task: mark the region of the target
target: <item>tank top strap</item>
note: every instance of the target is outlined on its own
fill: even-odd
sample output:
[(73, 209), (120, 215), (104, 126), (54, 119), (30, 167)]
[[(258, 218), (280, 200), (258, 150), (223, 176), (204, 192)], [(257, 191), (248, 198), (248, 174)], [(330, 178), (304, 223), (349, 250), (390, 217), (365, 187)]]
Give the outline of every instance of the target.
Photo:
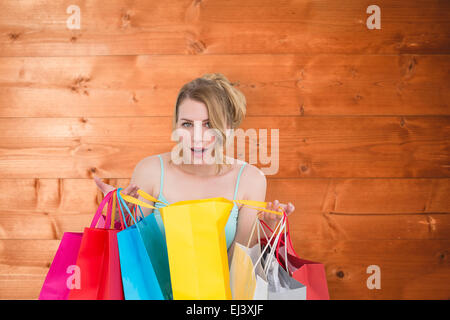
[(158, 156), (160, 160), (161, 173), (160, 178), (160, 190), (159, 194), (161, 197), (163, 189), (163, 184), (164, 178), (163, 180), (164, 174), (164, 170), (163, 161), (161, 155), (158, 155)]
[(245, 162), (244, 162), (240, 169), (239, 173), (238, 174), (235, 190), (233, 200), (236, 200), (237, 193), (240, 180), (241, 175), (244, 168), (247, 163)]

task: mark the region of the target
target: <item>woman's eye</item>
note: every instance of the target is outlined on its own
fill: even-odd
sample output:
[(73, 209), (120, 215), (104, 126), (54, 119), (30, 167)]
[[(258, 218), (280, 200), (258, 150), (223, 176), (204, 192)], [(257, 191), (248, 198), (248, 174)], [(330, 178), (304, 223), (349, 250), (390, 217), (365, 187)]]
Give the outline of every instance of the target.
[[(186, 122), (185, 122), (181, 124), (183, 125), (181, 126), (186, 127), (192, 127), (192, 123)], [(205, 122), (205, 126), (209, 128), (211, 127), (209, 122), (207, 122), (206, 124)]]

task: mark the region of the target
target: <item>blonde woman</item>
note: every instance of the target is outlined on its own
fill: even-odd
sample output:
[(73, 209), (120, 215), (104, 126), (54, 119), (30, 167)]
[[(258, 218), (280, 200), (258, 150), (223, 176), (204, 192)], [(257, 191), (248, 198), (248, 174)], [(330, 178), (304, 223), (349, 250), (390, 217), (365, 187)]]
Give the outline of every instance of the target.
[[(178, 201), (221, 197), (244, 200), (266, 201), (266, 192), (267, 180), (262, 171), (247, 162), (231, 158), (216, 151), (217, 144), (224, 144), (223, 151), (229, 141), (230, 129), (237, 129), (244, 118), (246, 110), (246, 98), (222, 73), (207, 74), (184, 85), (179, 92), (176, 102), (173, 118), (173, 129), (180, 133), (181, 153), (183, 157), (189, 156), (186, 151), (191, 153), (191, 162), (174, 161), (173, 151), (149, 156), (139, 161), (134, 170), (129, 186), (121, 191), (159, 208), (161, 204), (151, 202), (140, 197), (136, 192), (139, 188), (166, 203), (173, 203)], [(250, 208), (234, 205), (225, 228), (228, 257), (232, 256), (235, 241), (246, 246), (248, 241), (252, 225), (256, 217), (257, 211)], [(289, 216), (294, 210), (293, 203), (283, 204), (276, 200), (268, 203), (268, 208), (277, 211), (281, 207)], [(263, 218), (272, 228), (281, 216), (264, 212)], [(105, 195), (115, 188), (95, 177), (96, 184)], [(213, 155), (217, 161), (211, 164), (205, 155)], [(156, 219), (161, 223), (159, 210), (153, 209)], [(210, 129), (219, 134), (211, 136), (203, 134)], [(151, 213), (151, 209), (142, 208), (145, 216)], [(251, 241), (250, 246), (256, 245), (257, 240), (255, 236)]]

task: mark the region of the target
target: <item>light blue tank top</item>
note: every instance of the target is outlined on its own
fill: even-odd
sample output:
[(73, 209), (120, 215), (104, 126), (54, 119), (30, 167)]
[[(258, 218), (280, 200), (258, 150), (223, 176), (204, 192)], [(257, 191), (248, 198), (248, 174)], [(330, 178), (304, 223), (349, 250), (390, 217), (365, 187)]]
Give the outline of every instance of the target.
[[(229, 218), (225, 227), (225, 232), (227, 248), (228, 250), (235, 237), (237, 224), (238, 212), (238, 207), (235, 202), (230, 214)], [(158, 209), (154, 209), (153, 208), (153, 212), (160, 228), (165, 237), (164, 227), (162, 219), (160, 213), (159, 208), (166, 206), (159, 202), (155, 202), (154, 206)], [(161, 172), (160, 181), (160, 190), (158, 200), (167, 203), (169, 203), (165, 198), (162, 192), (163, 191), (164, 171), (163, 161), (161, 155), (157, 155), (160, 159)], [(233, 200), (236, 200), (237, 193), (241, 174), (246, 163), (245, 161), (240, 169), (237, 179)]]

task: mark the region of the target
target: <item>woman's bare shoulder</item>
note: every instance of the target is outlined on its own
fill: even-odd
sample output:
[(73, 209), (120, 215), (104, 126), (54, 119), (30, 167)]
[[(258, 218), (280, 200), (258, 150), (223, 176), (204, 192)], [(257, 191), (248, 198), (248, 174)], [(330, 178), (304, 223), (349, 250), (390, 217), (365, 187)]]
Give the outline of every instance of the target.
[(264, 193), (266, 189), (267, 185), (267, 180), (264, 172), (254, 165), (247, 163), (242, 172), (240, 183), (247, 192), (248, 193), (254, 194), (255, 192)]
[(159, 185), (160, 171), (160, 161), (158, 155), (150, 155), (140, 160), (136, 165), (133, 172), (132, 181), (140, 188), (147, 192), (153, 192), (156, 183)]
[(254, 165), (247, 163), (245, 169), (244, 167), (243, 174), (246, 172), (246, 176), (251, 180), (255, 179), (256, 181), (261, 182), (265, 181), (266, 179), (266, 177), (263, 171)]

